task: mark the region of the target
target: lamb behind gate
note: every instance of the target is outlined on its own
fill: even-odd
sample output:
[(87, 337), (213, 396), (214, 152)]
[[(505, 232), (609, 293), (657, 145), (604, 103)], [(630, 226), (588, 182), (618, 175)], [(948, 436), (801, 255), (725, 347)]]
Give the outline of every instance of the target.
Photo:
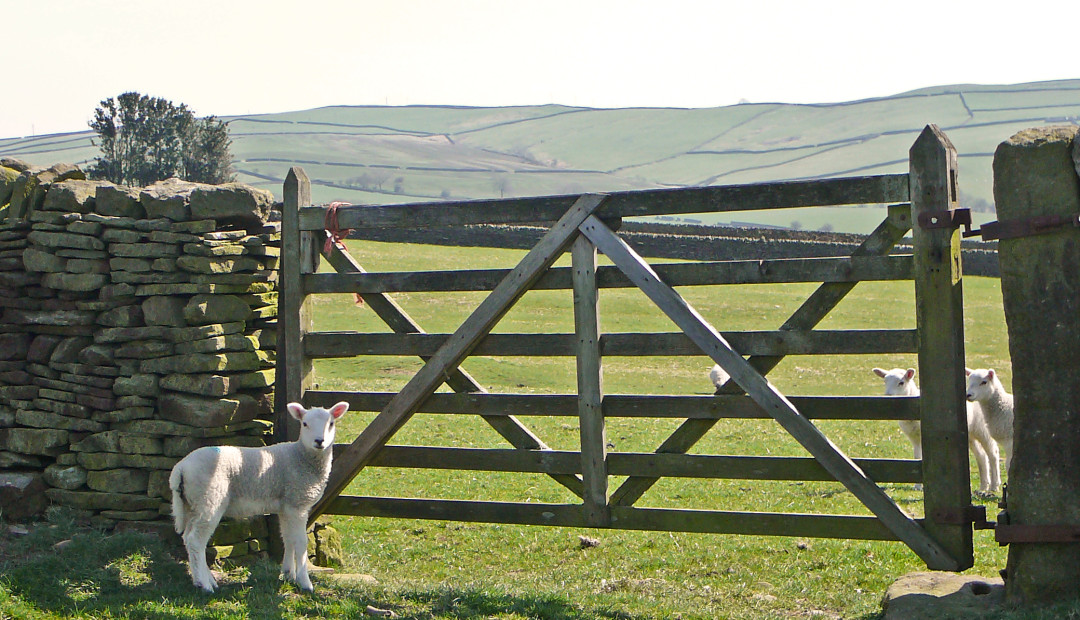
[[(979, 494), (996, 494), (1000, 489), (1000, 465), (999, 448), (992, 435), (980, 407), (968, 401), (967, 410), (968, 444), (975, 458), (979, 473), (980, 485)], [(905, 369), (895, 368), (889, 371), (874, 367), (873, 372), (885, 381), (885, 395), (902, 395), (919, 396), (920, 391), (914, 380), (916, 370), (912, 368)], [(914, 460), (922, 460), (921, 423), (915, 420), (900, 420), (899, 425), (901, 430), (912, 444)]]
[(993, 369), (966, 369), (968, 377), (967, 400), (978, 404), (983, 410), (990, 433), (994, 438), (1006, 450), (1006, 473), (1008, 474), (1013, 454), (1013, 438), (1014, 402), (1013, 395), (1006, 391), (997, 374)]

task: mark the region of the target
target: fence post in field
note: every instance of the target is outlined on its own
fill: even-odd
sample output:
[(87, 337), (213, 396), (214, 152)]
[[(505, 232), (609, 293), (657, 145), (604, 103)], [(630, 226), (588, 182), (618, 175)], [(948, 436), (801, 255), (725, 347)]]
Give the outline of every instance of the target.
[(279, 323), (276, 354), (275, 401), (276, 420), (274, 427), (274, 443), (295, 440), (299, 434), (298, 422), (287, 413), (286, 404), (290, 402), (300, 402), (305, 391), (310, 388), (313, 376), (311, 359), (303, 355), (303, 334), (312, 330), (312, 315), (310, 305), (302, 289), (301, 274), (314, 272), (317, 268), (318, 250), (312, 231), (300, 232), (299, 209), (311, 205), (310, 180), (302, 168), (292, 166), (283, 185), (282, 232), (279, 283)]
[[(1002, 232), (999, 247), (1002, 292), (1011, 355), (1015, 412), (1013, 457), (1007, 480), (1007, 518), (999, 519), (998, 541), (1010, 543), (1006, 579), (1006, 598), (1013, 603), (1048, 603), (1077, 597), (1080, 580), (1080, 365), (1076, 362), (1080, 343), (1080, 234), (1077, 230), (1080, 202), (1078, 127), (1070, 126), (1023, 130), (998, 146), (994, 158), (994, 196)], [(1018, 232), (1022, 235), (1011, 239), (1006, 229), (1019, 230), (1014, 224), (1030, 224), (1038, 216), (1044, 223), (1055, 219), (1065, 225)]]
[(598, 292), (596, 277), (597, 259), (596, 246), (583, 235), (579, 235), (572, 246), (573, 293), (577, 346), (577, 372), (579, 423), (581, 449), (585, 520), (588, 524), (599, 527), (609, 526), (608, 490), (605, 424), (602, 409), (602, 370), (599, 339)]
[[(959, 562), (961, 570), (973, 566), (972, 527), (965, 515), (956, 508), (969, 506), (971, 497), (967, 450), (962, 278), (960, 262), (960, 232), (952, 226), (933, 227), (933, 221), (948, 217), (947, 211), (957, 207), (957, 153), (950, 141), (934, 124), (926, 127), (910, 150), (909, 156), (915, 274), (916, 320), (919, 334), (918, 373), (921, 395), (925, 529)], [(927, 214), (923, 222), (920, 214)]]

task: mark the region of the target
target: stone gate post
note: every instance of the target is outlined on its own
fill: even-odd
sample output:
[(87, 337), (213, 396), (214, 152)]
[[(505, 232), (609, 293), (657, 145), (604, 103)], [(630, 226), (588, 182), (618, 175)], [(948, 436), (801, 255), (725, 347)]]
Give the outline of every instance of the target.
[[(1080, 229), (1075, 224), (1080, 208), (1080, 179), (1077, 172), (1080, 156), (1077, 126), (1029, 129), (1016, 134), (997, 148), (994, 159), (994, 195), (1003, 238), (999, 245), (1001, 283), (1012, 364), (1015, 403), (1014, 456), (1007, 480), (1007, 523), (999, 523), (998, 540), (1009, 541), (1006, 586), (1007, 599), (1015, 603), (1040, 603), (1075, 598), (1080, 594), (1080, 427)], [(1031, 220), (1044, 216), (1064, 216), (1065, 226), (1042, 227), (1052, 219)]]

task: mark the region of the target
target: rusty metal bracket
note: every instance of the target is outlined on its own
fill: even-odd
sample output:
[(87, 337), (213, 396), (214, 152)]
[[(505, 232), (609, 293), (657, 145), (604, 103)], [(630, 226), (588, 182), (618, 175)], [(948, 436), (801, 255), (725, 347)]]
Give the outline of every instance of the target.
[(1065, 215), (1047, 215), (1028, 218), (984, 223), (978, 230), (964, 232), (963, 237), (981, 236), (984, 241), (1017, 238), (1045, 234), (1069, 227), (1080, 228), (1080, 214)]
[(918, 225), (925, 230), (948, 228), (949, 229), (954, 229), (962, 227), (965, 229), (963, 236), (970, 236), (972, 233), (971, 229), (972, 221), (970, 209), (966, 208), (957, 208), (957, 209), (921, 212), (918, 217)]
[(1074, 525), (1062, 525), (1058, 524), (1044, 525), (1010, 524), (999, 523), (995, 529), (995, 539), (1001, 545), (1006, 545), (1012, 543), (1080, 543), (1080, 526)]
[(994, 529), (996, 525), (992, 522), (988, 522), (986, 518), (986, 510), (985, 506), (979, 505), (969, 505), (958, 510), (942, 508), (934, 511), (931, 515), (931, 519), (937, 523), (949, 525), (964, 525), (971, 524), (973, 528), (977, 530), (984, 529)]

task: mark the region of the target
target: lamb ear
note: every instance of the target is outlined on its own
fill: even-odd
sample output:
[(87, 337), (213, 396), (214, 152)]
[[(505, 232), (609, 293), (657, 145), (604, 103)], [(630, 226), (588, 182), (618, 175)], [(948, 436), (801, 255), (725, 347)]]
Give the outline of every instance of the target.
[(293, 402), (287, 404), (287, 408), (291, 416), (298, 420), (302, 420), (307, 411), (300, 403)]
[(969, 368), (965, 368), (965, 372), (966, 376), (970, 376), (971, 375), (973, 371)]
[(987, 371), (987, 378), (992, 380), (995, 376), (995, 372), (992, 368)]
[(917, 371), (913, 368), (908, 368), (905, 374), (905, 378), (908, 380), (912, 379), (915, 375)]
[(884, 378), (887, 374), (885, 370), (880, 368), (874, 368), (873, 367), (872, 372), (878, 376)]
[(347, 402), (342, 401), (333, 406), (328, 412), (334, 417), (332, 418), (337, 419), (344, 415), (348, 409), (349, 406)]

